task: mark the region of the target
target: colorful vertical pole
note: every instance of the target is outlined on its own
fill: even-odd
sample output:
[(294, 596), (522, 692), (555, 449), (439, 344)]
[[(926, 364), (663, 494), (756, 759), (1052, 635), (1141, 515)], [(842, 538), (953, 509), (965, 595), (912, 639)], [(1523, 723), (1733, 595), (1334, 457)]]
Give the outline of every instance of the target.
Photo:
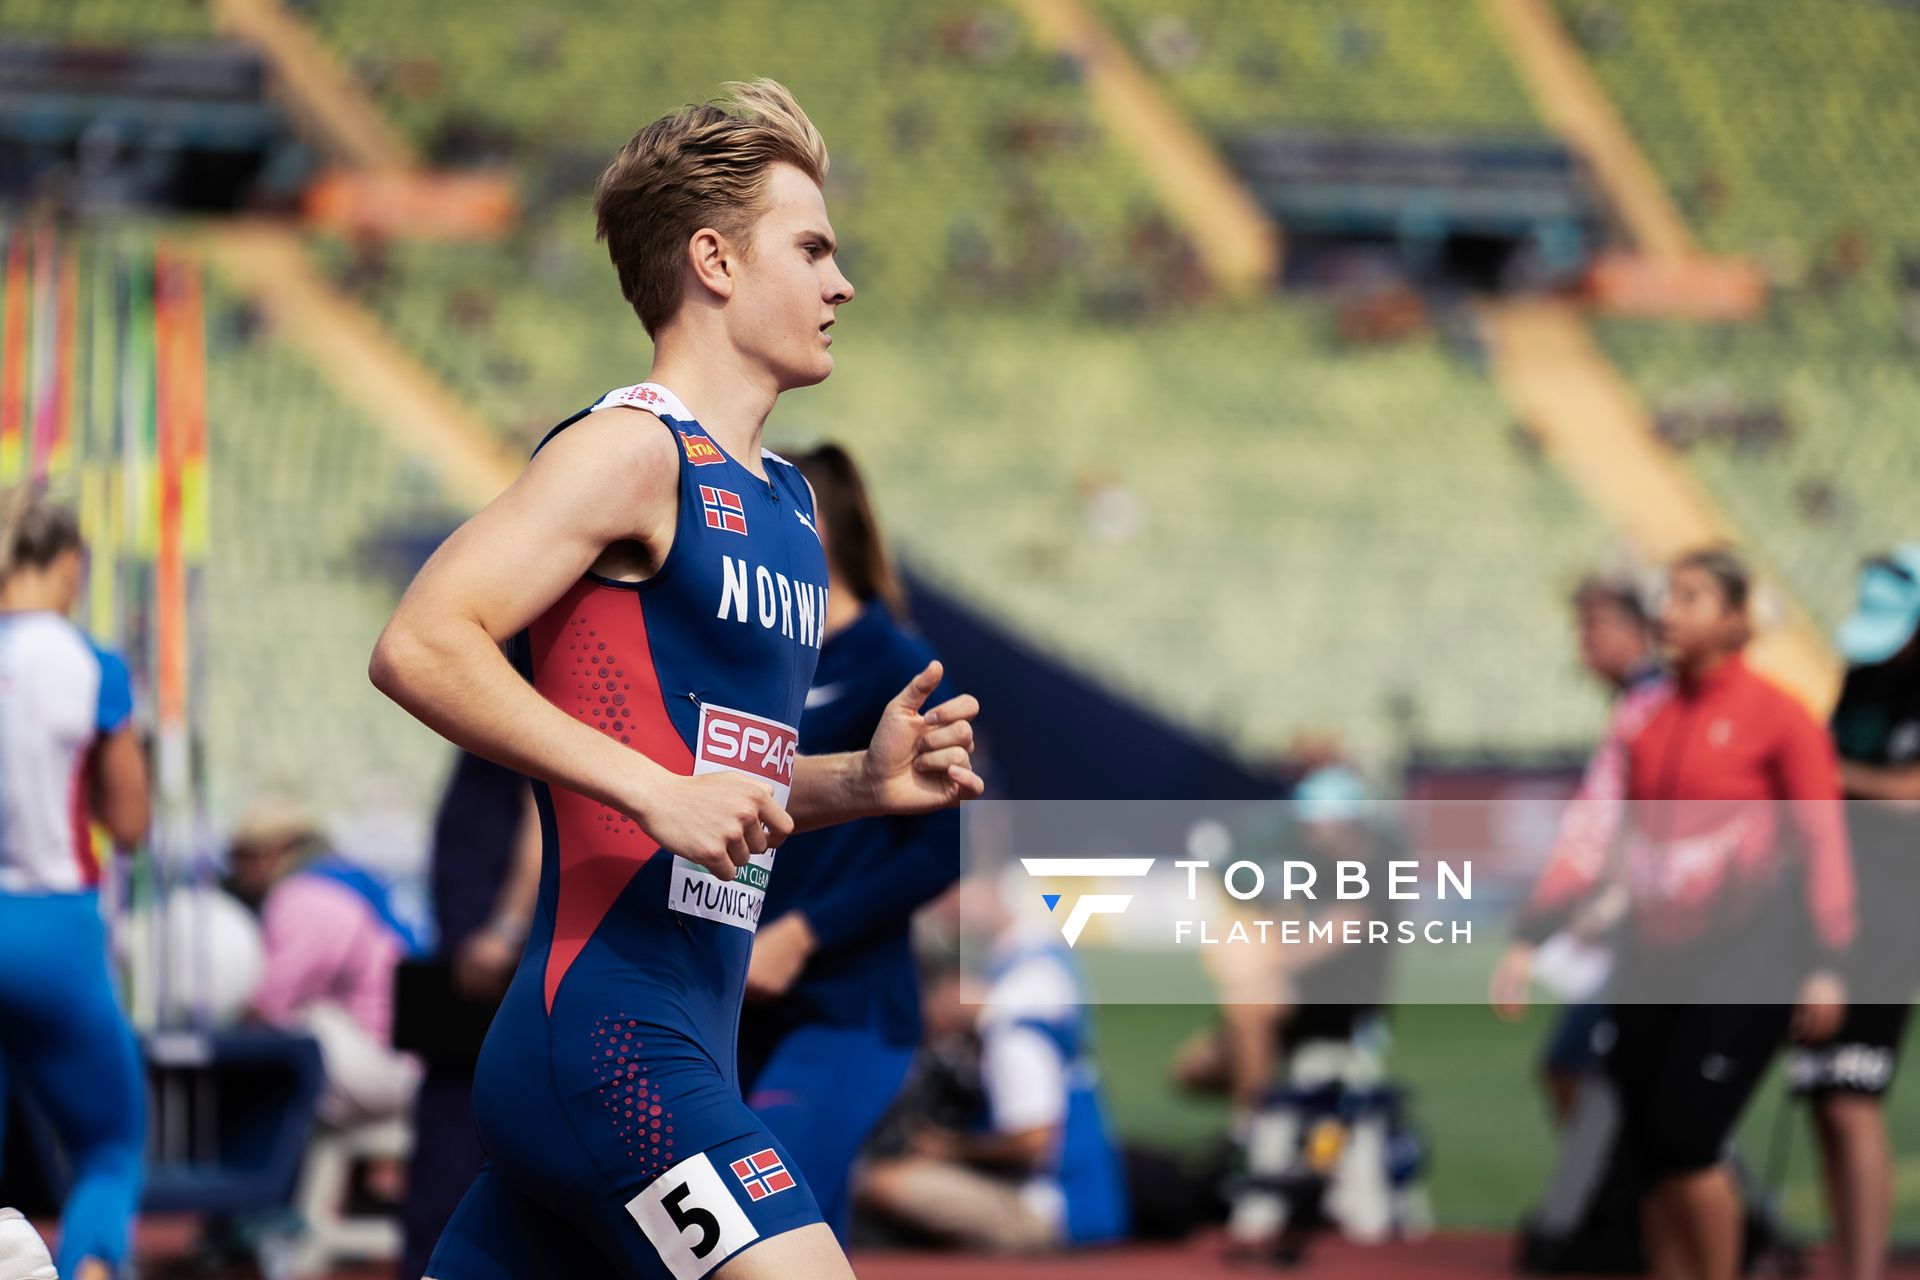
[(7, 233), (4, 268), (4, 303), (0, 305), (0, 485), (11, 485), (26, 473), (26, 418), (30, 349), (28, 341), (30, 279), (27, 232), (16, 226)]

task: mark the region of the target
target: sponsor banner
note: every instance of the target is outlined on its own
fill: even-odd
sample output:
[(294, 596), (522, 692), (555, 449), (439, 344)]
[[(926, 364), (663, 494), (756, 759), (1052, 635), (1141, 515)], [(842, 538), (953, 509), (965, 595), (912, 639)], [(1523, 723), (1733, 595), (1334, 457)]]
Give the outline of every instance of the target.
[(512, 228), (518, 217), (517, 197), (509, 177), (493, 171), (388, 171), (366, 172), (333, 170), (309, 186), (305, 198), (305, 215), (312, 225), (342, 233), (447, 240), (496, 240)]
[(1831, 995), (1837, 979), (1852, 1003), (1908, 1004), (1920, 983), (1920, 937), (1901, 913), (1920, 900), (1920, 816), (1892, 832), (1887, 814), (1861, 802), (1637, 801), (1525, 791), (1481, 799), (1375, 801), (1356, 786), (1291, 801), (975, 801), (962, 808), (961, 958), (988, 991), (1007, 957), (1040, 948), (1067, 958), (1084, 977), (1084, 1000), (1102, 1003), (1278, 1004), (1356, 1009), (1415, 1003), (1484, 1004), (1498, 991), (1501, 1007), (1603, 1000), (1612, 1004), (1788, 1004)]
[(1698, 256), (1674, 261), (1614, 252), (1600, 255), (1589, 270), (1586, 285), (1594, 305), (1613, 314), (1708, 321), (1736, 321), (1753, 319), (1764, 310), (1768, 293), (1765, 278), (1754, 263), (1740, 258)]

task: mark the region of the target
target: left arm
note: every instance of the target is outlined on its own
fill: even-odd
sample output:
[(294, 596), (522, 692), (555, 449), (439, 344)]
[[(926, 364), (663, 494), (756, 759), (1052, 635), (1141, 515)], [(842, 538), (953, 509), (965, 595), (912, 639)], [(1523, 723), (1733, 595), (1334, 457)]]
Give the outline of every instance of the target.
[(1788, 725), (1779, 756), (1780, 781), (1807, 865), (1807, 898), (1821, 959), (1803, 983), (1794, 1017), (1794, 1036), (1805, 1043), (1827, 1040), (1838, 1030), (1845, 1004), (1845, 985), (1838, 972), (1841, 960), (1855, 938), (1856, 924), (1853, 868), (1840, 793), (1840, 772), (1830, 737), (1811, 717), (1800, 716)]
[(92, 815), (107, 831), (117, 846), (133, 847), (147, 836), (151, 819), (151, 800), (146, 757), (132, 717), (132, 693), (129, 671), (117, 654), (94, 648), (101, 671), (94, 727), (98, 736), (87, 764), (89, 774), (88, 805)]
[(1779, 779), (1806, 863), (1808, 901), (1816, 938), (1829, 957), (1836, 958), (1852, 946), (1855, 930), (1855, 890), (1852, 863), (1839, 787), (1840, 769), (1827, 733), (1809, 718), (1798, 718), (1788, 727), (1779, 755)]
[(972, 1166), (1029, 1174), (1041, 1165), (1058, 1141), (1058, 1127), (1051, 1125), (1040, 1125), (1013, 1131), (970, 1132), (933, 1127), (920, 1131), (913, 1143), (916, 1154), (935, 1159)]
[(148, 834), (151, 814), (150, 795), (145, 754), (130, 722), (102, 739), (94, 749), (89, 765), (91, 775), (90, 806), (93, 815), (108, 832), (116, 844), (124, 848), (139, 844)]
[(496, 896), (494, 907), (486, 925), (458, 941), (453, 954), (453, 975), (455, 986), (472, 1000), (498, 999), (504, 992), (520, 959), (536, 906), (543, 848), (541, 826), (531, 787), (527, 786), (512, 862)]
[(889, 702), (865, 751), (796, 757), (787, 813), (799, 831), (857, 818), (884, 814), (909, 815), (945, 808), (980, 795), (985, 786), (971, 768), (972, 721), (979, 711), (977, 699), (963, 694), (923, 712), (920, 707), (939, 685), (942, 668), (935, 660)]
[(1877, 802), (1904, 809), (1920, 803), (1920, 764), (1877, 766), (1842, 760), (1840, 765), (1843, 790), (1846, 795), (1857, 799)]
[(958, 877), (959, 815), (950, 809), (915, 817), (889, 820), (893, 840), (878, 884), (849, 876), (803, 908), (818, 948), (828, 951), (857, 944), (871, 933), (903, 921), (950, 886)]
[(891, 819), (893, 844), (880, 861), (886, 872), (876, 879), (848, 876), (813, 900), (761, 925), (754, 943), (748, 978), (748, 996), (763, 999), (786, 994), (814, 955), (856, 945), (874, 933), (906, 921), (914, 911), (943, 892), (958, 876), (959, 815), (951, 809), (915, 817)]

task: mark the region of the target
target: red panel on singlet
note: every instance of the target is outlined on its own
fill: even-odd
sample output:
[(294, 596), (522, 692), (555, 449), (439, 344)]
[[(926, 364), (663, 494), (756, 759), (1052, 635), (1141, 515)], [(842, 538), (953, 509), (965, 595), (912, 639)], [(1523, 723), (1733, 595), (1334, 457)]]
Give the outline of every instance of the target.
[[(583, 579), (529, 629), (534, 685), (552, 703), (673, 772), (691, 774), (692, 754), (667, 714), (647, 636), (641, 592)], [(573, 791), (551, 787), (556, 842), (558, 887), (555, 927), (544, 976), (545, 1003), (549, 1014), (562, 978), (628, 883), (659, 847), (630, 817)]]

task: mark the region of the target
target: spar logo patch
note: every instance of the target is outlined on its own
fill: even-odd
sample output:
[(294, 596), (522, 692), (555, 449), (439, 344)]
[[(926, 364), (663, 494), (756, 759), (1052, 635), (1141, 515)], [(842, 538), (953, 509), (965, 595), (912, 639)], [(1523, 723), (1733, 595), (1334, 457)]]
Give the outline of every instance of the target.
[(736, 492), (707, 485), (699, 485), (699, 491), (702, 501), (706, 527), (747, 535), (748, 531), (742, 500)]
[(703, 436), (680, 430), (679, 434), (688, 462), (695, 467), (722, 463), (725, 459), (725, 455), (712, 441)]
[(746, 1190), (750, 1200), (757, 1202), (769, 1196), (792, 1188), (798, 1184), (774, 1150), (767, 1148), (731, 1163), (730, 1168)]
[(797, 749), (797, 731), (777, 721), (711, 705), (703, 706), (696, 755), (696, 772), (706, 772), (715, 765), (756, 775), (774, 784), (782, 804), (792, 781), (794, 760)]

